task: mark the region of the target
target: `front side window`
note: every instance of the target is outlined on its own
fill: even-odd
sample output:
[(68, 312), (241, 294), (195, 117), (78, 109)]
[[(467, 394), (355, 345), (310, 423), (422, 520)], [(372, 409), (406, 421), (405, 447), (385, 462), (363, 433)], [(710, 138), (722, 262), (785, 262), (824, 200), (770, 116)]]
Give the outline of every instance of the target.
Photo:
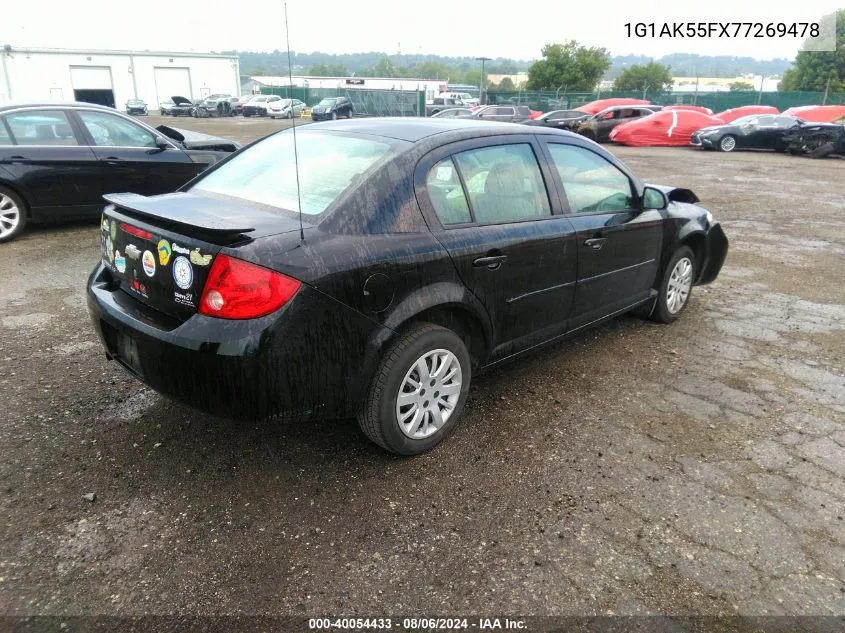
[(125, 147), (156, 148), (156, 136), (148, 130), (132, 122), (105, 112), (80, 111), (79, 115), (92, 137), (96, 146)]
[(633, 200), (631, 182), (625, 174), (607, 160), (589, 150), (576, 146), (560, 144), (548, 144), (549, 152), (562, 182), (569, 205), (570, 213), (601, 213), (626, 211), (633, 207)]
[[(397, 150), (404, 142), (384, 139), (364, 138), (304, 131), (297, 132), (296, 151), (298, 155), (299, 188), (302, 214), (313, 216), (321, 214), (349, 188), (362, 181), (380, 164)], [(230, 196), (296, 213), (298, 208), (296, 159), (292, 133), (282, 132), (273, 135), (239, 154), (198, 181), (193, 188), (202, 191)]]
[(2, 120), (0, 120), (0, 146), (12, 145), (13, 143), (6, 126)]
[(10, 114), (5, 118), (14, 140), (18, 145), (57, 146), (74, 146), (79, 145), (69, 121), (65, 112), (53, 110), (46, 111), (29, 111), (21, 113)]
[(548, 196), (534, 152), (528, 143), (501, 145), (462, 152), (455, 156), (455, 161), (463, 177), (470, 200), (475, 223), (503, 223), (550, 216), (551, 212)]

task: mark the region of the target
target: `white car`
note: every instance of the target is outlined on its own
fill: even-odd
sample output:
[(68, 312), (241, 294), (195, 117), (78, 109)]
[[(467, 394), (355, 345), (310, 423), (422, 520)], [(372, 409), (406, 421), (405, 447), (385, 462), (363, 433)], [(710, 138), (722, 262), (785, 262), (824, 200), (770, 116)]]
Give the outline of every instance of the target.
[(301, 117), (303, 112), (307, 107), (305, 103), (297, 99), (291, 99), (286, 98), (268, 103), (267, 114), (271, 119), (280, 118), (286, 118)]
[(455, 99), (459, 100), (466, 106), (475, 106), (479, 105), (479, 98), (473, 98), (469, 93), (447, 92), (438, 94), (438, 98), (444, 98)]

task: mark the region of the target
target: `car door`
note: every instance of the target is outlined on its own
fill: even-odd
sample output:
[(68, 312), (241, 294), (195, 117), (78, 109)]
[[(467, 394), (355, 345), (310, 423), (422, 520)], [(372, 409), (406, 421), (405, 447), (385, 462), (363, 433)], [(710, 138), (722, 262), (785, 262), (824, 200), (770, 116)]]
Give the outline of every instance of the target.
[(449, 253), (462, 281), (486, 308), (493, 326), (493, 359), (499, 359), (563, 333), (572, 303), (576, 277), (575, 231), (570, 221), (561, 214), (558, 197), (548, 195), (547, 184), (550, 178), (547, 167), (538, 162), (538, 147), (532, 137), (521, 135), (468, 141), (452, 145), (428, 155), (417, 170), (417, 197), (435, 236)]
[(578, 270), (574, 302), (569, 325), (572, 330), (627, 308), (648, 297), (658, 272), (663, 226), (663, 213), (656, 210), (641, 211), (641, 203), (633, 180), (609, 154), (601, 154), (588, 147), (571, 143), (546, 141), (546, 145), (556, 182), (566, 205), (566, 214), (576, 229)]
[(88, 136), (95, 155), (103, 168), (106, 193), (118, 193), (127, 192), (150, 195), (172, 192), (196, 175), (205, 166), (193, 162), (187, 154), (169, 141), (164, 149), (157, 145), (161, 137), (134, 121), (116, 114), (97, 110), (77, 109), (73, 113)]
[(767, 149), (771, 149), (775, 147), (777, 129), (775, 122), (776, 117), (763, 115), (758, 117), (751, 122), (739, 127), (742, 132), (737, 138), (737, 147), (748, 148)]
[(100, 213), (102, 195), (100, 166), (92, 150), (85, 145), (81, 132), (65, 110), (57, 108), (13, 110), (0, 119), (9, 140), (9, 144), (0, 144), (0, 165), (20, 189), (35, 217), (44, 216), (46, 220)]

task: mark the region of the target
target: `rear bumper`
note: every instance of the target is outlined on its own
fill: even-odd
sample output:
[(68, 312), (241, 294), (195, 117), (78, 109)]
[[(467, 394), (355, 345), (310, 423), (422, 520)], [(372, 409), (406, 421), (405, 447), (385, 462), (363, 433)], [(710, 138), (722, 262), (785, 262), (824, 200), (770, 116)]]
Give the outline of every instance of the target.
[[(374, 368), (366, 370), (364, 361), (367, 342), (381, 326), (304, 285), (293, 299), (278, 312), (259, 319), (236, 321), (217, 319), (196, 314), (181, 324), (164, 322), (154, 311), (119, 290), (110, 289), (107, 270), (100, 263), (88, 279), (87, 299), (90, 318), (109, 358), (116, 361), (132, 375), (164, 395), (205, 412), (236, 418), (260, 418), (275, 415), (298, 417), (326, 417), (350, 415), (363, 398)], [(128, 347), (134, 351), (125, 359), (122, 355)]]
[(719, 222), (712, 224), (707, 234), (706, 251), (705, 259), (702, 265), (697, 284), (702, 285), (711, 283), (716, 279), (723, 265), (727, 255), (728, 249), (728, 240)]

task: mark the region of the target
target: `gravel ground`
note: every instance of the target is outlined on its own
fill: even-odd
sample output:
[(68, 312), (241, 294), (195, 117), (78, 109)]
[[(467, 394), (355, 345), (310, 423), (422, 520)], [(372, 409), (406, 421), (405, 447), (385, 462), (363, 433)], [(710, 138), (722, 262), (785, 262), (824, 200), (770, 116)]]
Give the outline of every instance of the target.
[[(696, 290), (684, 318), (668, 327), (626, 316), (476, 380), (463, 421), (449, 440), (432, 452), (410, 460), (391, 457), (365, 441), (354, 421), (237, 423), (202, 415), (162, 398), (107, 362), (87, 319), (84, 284), (98, 257), (98, 226), (89, 224), (33, 229), (0, 251), (0, 371), (4, 412), (0, 426), (0, 614), (372, 614), (704, 614), (708, 615), (845, 614), (845, 218), (845, 162), (760, 153), (719, 154), (682, 149), (613, 148), (639, 175), (655, 182), (691, 187), (722, 222), (732, 247), (719, 280)], [(148, 118), (153, 125), (162, 121), (247, 141), (288, 124), (281, 121)]]

